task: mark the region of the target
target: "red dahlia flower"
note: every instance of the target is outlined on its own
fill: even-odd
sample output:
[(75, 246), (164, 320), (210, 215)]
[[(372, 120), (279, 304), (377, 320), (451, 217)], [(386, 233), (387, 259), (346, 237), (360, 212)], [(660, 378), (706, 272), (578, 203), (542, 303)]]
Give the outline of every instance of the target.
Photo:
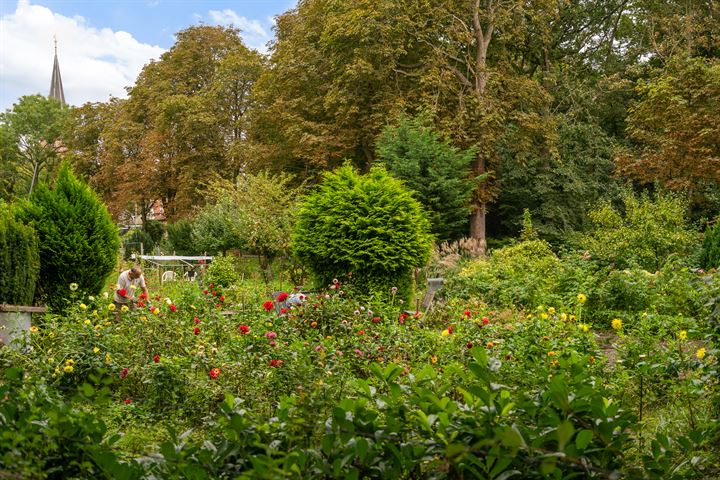
[(278, 302), (282, 302), (286, 300), (288, 298), (288, 294), (286, 292), (282, 292), (278, 295), (277, 300)]
[(144, 291), (139, 297), (140, 300), (144, 300), (148, 299), (148, 296)]
[(487, 317), (483, 317), (482, 320), (483, 324), (486, 325), (489, 323), (489, 319)]
[(471, 312), (469, 310), (465, 310), (463, 313), (466, 317), (470, 317), (471, 316)]
[(246, 325), (240, 325), (238, 328), (239, 332), (243, 335), (245, 335), (249, 333), (250, 331), (250, 327)]
[(206, 289), (202, 291), (204, 292), (203, 293), (206, 295), (210, 294), (208, 293), (210, 292)]
[(122, 297), (126, 297), (127, 293), (126, 289), (122, 288), (117, 291), (118, 295)]
[(170, 305), (170, 309), (172, 312), (176, 312), (177, 311), (177, 307), (173, 304)]
[(210, 370), (209, 374), (210, 378), (215, 379), (217, 379), (221, 372), (222, 371), (218, 368), (214, 368)]
[(200, 319), (198, 317), (194, 317), (194, 322), (196, 325), (200, 323)]
[(193, 331), (193, 332), (195, 335), (199, 335), (200, 333), (200, 329), (197, 327), (195, 327)]
[(273, 308), (273, 302), (271, 301), (267, 301), (263, 303), (263, 307), (266, 311), (270, 312)]
[(282, 366), (283, 362), (283, 360), (277, 359), (271, 359), (269, 363), (269, 367), (274, 368), (278, 368)]
[(159, 363), (160, 361), (160, 355), (156, 354), (153, 358), (154, 363)]
[(120, 378), (123, 379), (128, 375), (129, 371), (129, 369), (124, 367), (120, 374)]
[(224, 302), (225, 300), (225, 298), (222, 294), (219, 298), (220, 302)]

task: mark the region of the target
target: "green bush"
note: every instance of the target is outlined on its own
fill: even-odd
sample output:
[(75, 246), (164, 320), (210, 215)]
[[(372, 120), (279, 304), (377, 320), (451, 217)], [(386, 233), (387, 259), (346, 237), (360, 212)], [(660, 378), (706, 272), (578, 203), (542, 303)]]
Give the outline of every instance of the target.
[(61, 169), (55, 187), (51, 190), (44, 182), (34, 191), (29, 201), (23, 203), (18, 210), (18, 219), (32, 226), (38, 234), (40, 258), (40, 274), (36, 296), (45, 301), (53, 308), (63, 308), (71, 292), (68, 286), (74, 284), (91, 294), (98, 294), (103, 286), (105, 279), (115, 268), (119, 244), (118, 231), (106, 207), (88, 185), (75, 177), (69, 165), (65, 164)]
[(191, 221), (187, 220), (181, 220), (166, 226), (167, 236), (167, 246), (166, 251), (170, 252), (174, 252), (178, 255), (192, 255), (200, 253), (192, 238), (192, 234), (193, 226)]
[(27, 305), (32, 303), (38, 278), (40, 265), (37, 236), (32, 228), (16, 221), (8, 206), (0, 203), (0, 303)]
[(421, 206), (399, 180), (394, 178), (382, 167), (375, 167), (366, 175), (361, 175), (347, 165), (325, 175), (324, 181), (314, 193), (310, 195), (301, 206), (293, 239), (293, 249), (296, 256), (308, 264), (320, 285), (327, 285), (335, 278), (344, 278), (351, 273), (356, 293), (363, 295), (390, 291), (391, 287), (398, 287), (400, 296), (406, 298), (410, 295), (412, 269), (423, 265), (429, 257), (432, 244), (429, 222)]
[(669, 193), (660, 193), (652, 197), (646, 194), (637, 196), (627, 191), (623, 196), (623, 213), (608, 203), (589, 213), (593, 228), (580, 240), (579, 248), (587, 251), (600, 266), (609, 266), (620, 270), (632, 267), (637, 267), (653, 272), (660, 269), (671, 256), (686, 258), (693, 252), (697, 244), (697, 233), (687, 224), (687, 204), (682, 198)]
[(708, 269), (720, 267), (720, 222), (707, 229), (705, 233), (701, 250), (699, 262), (702, 267)]
[(142, 251), (146, 254), (151, 254), (155, 246), (155, 243), (150, 235), (142, 229), (132, 229), (123, 236), (122, 241), (124, 252), (124, 259), (126, 260), (130, 258), (133, 253), (141, 253), (141, 243), (142, 245)]
[(213, 259), (208, 268), (208, 282), (213, 284), (219, 288), (220, 287), (228, 288), (240, 281), (236, 265), (235, 257), (231, 255), (216, 255)]

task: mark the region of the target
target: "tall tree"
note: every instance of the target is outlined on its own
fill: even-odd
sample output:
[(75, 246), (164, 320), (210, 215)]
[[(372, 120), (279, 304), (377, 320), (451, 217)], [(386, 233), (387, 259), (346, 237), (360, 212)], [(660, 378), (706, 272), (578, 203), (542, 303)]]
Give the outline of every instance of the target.
[(9, 177), (3, 176), (4, 180), (0, 184), (0, 193), (6, 198), (30, 193), (41, 179), (48, 183), (60, 163), (61, 154), (66, 150), (63, 141), (63, 135), (66, 125), (68, 110), (57, 100), (39, 95), (22, 96), (13, 107), (0, 115), (0, 167)]

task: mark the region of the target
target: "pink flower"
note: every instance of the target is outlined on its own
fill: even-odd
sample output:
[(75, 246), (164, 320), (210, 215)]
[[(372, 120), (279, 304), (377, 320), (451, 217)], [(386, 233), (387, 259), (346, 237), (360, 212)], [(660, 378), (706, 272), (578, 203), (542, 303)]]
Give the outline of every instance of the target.
[(316, 353), (317, 352), (319, 352), (324, 349), (323, 348), (321, 345), (317, 345), (315, 348)]
[(277, 336), (276, 332), (269, 331), (265, 333), (266, 338), (271, 339), (273, 339), (277, 337)]
[(129, 371), (129, 369), (127, 368), (123, 368), (120, 374), (120, 378), (123, 379), (128, 375)]
[(364, 354), (361, 350), (356, 348), (354, 351), (356, 355), (360, 356), (364, 356)]
[(195, 317), (194, 320), (194, 322), (196, 325), (200, 323), (200, 319), (197, 317)]

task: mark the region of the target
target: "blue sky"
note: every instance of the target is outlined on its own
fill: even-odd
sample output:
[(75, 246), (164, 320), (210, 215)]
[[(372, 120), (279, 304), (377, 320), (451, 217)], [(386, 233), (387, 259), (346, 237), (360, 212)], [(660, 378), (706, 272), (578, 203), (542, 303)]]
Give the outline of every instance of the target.
[(243, 39), (248, 46), (265, 52), (267, 43), (273, 36), (273, 17), (295, 6), (297, 0), (239, 0), (233, 1), (143, 0), (0, 0), (0, 111), (9, 108), (20, 96), (37, 93), (47, 94), (52, 69), (53, 35), (58, 38), (58, 54), (66, 98), (69, 103), (77, 105), (90, 101), (105, 101), (111, 96), (125, 97), (125, 88), (133, 83), (144, 64), (172, 46), (174, 33), (193, 24), (233, 25), (241, 29)]

